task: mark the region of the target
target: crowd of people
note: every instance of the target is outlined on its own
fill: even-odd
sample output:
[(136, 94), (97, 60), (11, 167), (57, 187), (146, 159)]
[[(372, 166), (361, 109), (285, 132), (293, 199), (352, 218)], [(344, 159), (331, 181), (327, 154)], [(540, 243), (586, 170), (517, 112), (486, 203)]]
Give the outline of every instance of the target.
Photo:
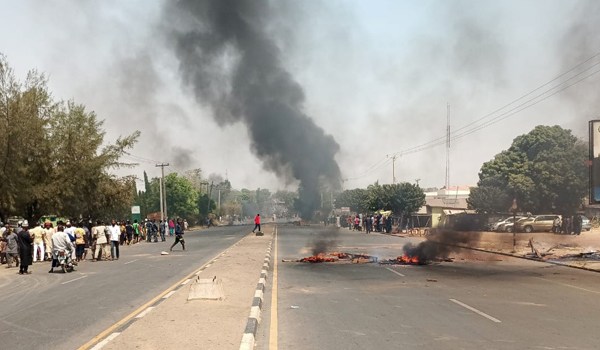
[[(368, 234), (372, 232), (376, 232), (391, 233), (393, 229), (394, 220), (392, 216), (386, 216), (379, 213), (365, 215), (363, 214), (349, 215), (346, 217), (345, 226), (350, 230), (359, 231), (363, 231)], [(336, 226), (342, 227), (339, 215), (336, 219)]]
[(559, 216), (554, 219), (552, 232), (562, 234), (576, 235), (580, 235), (582, 231), (583, 219), (582, 215), (578, 214), (572, 216)]
[(120, 246), (137, 244), (141, 242), (165, 242), (168, 236), (175, 236), (175, 241), (170, 248), (170, 252), (179, 243), (185, 251), (184, 233), (188, 228), (187, 220), (178, 219), (158, 220), (160, 221), (146, 219), (142, 222), (126, 220), (120, 221), (113, 220), (108, 224), (101, 220), (96, 221), (95, 225), (90, 221), (65, 221), (58, 221), (55, 227), (50, 221), (46, 221), (31, 228), (27, 220), (19, 221), (17, 227), (13, 228), (8, 224), (0, 226), (0, 264), (7, 264), (6, 268), (19, 267), (19, 274), (29, 274), (28, 268), (35, 262), (52, 261), (52, 266), (49, 272), (53, 272), (58, 263), (58, 256), (66, 252), (72, 257), (76, 264), (87, 259), (89, 254), (91, 261), (97, 261), (118, 260), (120, 256)]

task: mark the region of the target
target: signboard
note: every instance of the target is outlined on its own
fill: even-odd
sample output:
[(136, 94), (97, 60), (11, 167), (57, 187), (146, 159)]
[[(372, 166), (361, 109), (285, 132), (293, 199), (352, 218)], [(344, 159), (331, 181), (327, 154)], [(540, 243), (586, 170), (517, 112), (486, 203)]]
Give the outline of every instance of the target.
[(131, 209), (131, 214), (139, 214), (141, 213), (140, 206), (132, 206)]
[(340, 208), (341, 212), (350, 212), (350, 207), (342, 207)]
[(589, 122), (589, 134), (590, 152), (589, 156), (590, 172), (589, 170), (590, 178), (590, 204), (600, 204), (600, 120), (593, 120)]

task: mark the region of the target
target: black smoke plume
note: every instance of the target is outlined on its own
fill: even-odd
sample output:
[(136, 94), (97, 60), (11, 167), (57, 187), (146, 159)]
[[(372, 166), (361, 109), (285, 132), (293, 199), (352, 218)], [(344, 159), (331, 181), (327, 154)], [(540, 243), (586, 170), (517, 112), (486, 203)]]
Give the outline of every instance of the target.
[(448, 258), (451, 253), (457, 253), (464, 247), (472, 247), (480, 240), (481, 234), (478, 232), (456, 232), (439, 230), (428, 236), (426, 241), (424, 241), (417, 245), (410, 243), (405, 244), (403, 248), (404, 254), (411, 257), (418, 257), (419, 262), (425, 263), (439, 259), (443, 259)]
[(211, 1), (184, 0), (176, 2), (167, 2), (163, 24), (168, 28), (168, 35), (180, 64), (179, 69), (184, 80), (192, 89), (198, 102), (209, 107), (220, 125), (242, 122), (246, 125), (250, 136), (252, 150), (262, 162), (265, 168), (286, 179), (294, 178), (300, 181), (298, 207), (303, 218), (311, 218), (320, 203), (319, 190), (321, 185), (337, 188), (340, 184), (340, 170), (334, 158), (340, 146), (304, 113), (305, 96), (302, 88), (282, 66), (279, 49), (271, 36), (270, 19), (279, 14), (273, 13), (268, 1), (223, 0)]
[(337, 237), (338, 233), (335, 231), (325, 231), (327, 232), (322, 232), (318, 234), (318, 236), (313, 239), (311, 243), (312, 251), (312, 255), (316, 256), (317, 255), (326, 253), (330, 252), (334, 250), (338, 247), (338, 242)]

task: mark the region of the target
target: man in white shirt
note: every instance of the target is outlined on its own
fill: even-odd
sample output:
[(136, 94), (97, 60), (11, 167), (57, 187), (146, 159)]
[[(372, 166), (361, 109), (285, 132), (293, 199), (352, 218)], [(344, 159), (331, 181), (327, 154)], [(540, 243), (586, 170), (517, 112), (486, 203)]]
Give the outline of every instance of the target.
[[(120, 230), (120, 226), (115, 223), (117, 222), (113, 219), (110, 226), (107, 227), (108, 229), (111, 242), (111, 256), (113, 260), (118, 260), (119, 258), (119, 248)], [(116, 250), (116, 255), (115, 253)]]
[(58, 266), (58, 255), (60, 251), (64, 251), (68, 254), (72, 254), (75, 250), (73, 244), (61, 224), (59, 224), (57, 228), (57, 232), (52, 235), (53, 257), (50, 273), (53, 273), (53, 268)]

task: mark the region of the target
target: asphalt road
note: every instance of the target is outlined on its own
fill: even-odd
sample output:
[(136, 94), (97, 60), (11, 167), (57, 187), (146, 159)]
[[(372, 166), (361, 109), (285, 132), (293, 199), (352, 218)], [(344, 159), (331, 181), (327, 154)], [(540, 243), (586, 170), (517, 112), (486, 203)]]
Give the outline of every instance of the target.
[[(269, 332), (277, 328), (278, 348), (285, 349), (597, 349), (600, 343), (600, 334), (596, 331), (600, 320), (600, 274), (542, 263), (484, 253), (471, 253), (468, 259), (423, 266), (381, 266), (374, 264), (323, 263), (315, 264), (280, 262), (286, 258), (296, 258), (311, 255), (311, 246), (323, 236), (317, 228), (280, 226), (278, 232), (278, 320), (270, 319), (271, 304), (267, 303), (258, 339), (258, 349), (269, 349)], [(407, 239), (374, 234), (370, 236), (343, 231), (332, 239), (341, 251), (364, 252), (388, 257), (398, 255)], [(267, 294), (265, 300), (270, 300), (272, 293)]]
[[(181, 251), (181, 246), (177, 246), (170, 255), (161, 256), (160, 251), (168, 250), (174, 239), (168, 237), (167, 242), (145, 243), (122, 247), (119, 261), (95, 262), (83, 261), (75, 272), (66, 274), (60, 273), (48, 274), (49, 263), (36, 263), (30, 269), (34, 273), (26, 276), (16, 275), (18, 269), (0, 271), (0, 347), (4, 349), (72, 349), (77, 348), (208, 261), (248, 233), (248, 227), (238, 227), (213, 228), (201, 231), (190, 231), (186, 233), (186, 252)], [(158, 323), (155, 330), (160, 331), (161, 327)]]

